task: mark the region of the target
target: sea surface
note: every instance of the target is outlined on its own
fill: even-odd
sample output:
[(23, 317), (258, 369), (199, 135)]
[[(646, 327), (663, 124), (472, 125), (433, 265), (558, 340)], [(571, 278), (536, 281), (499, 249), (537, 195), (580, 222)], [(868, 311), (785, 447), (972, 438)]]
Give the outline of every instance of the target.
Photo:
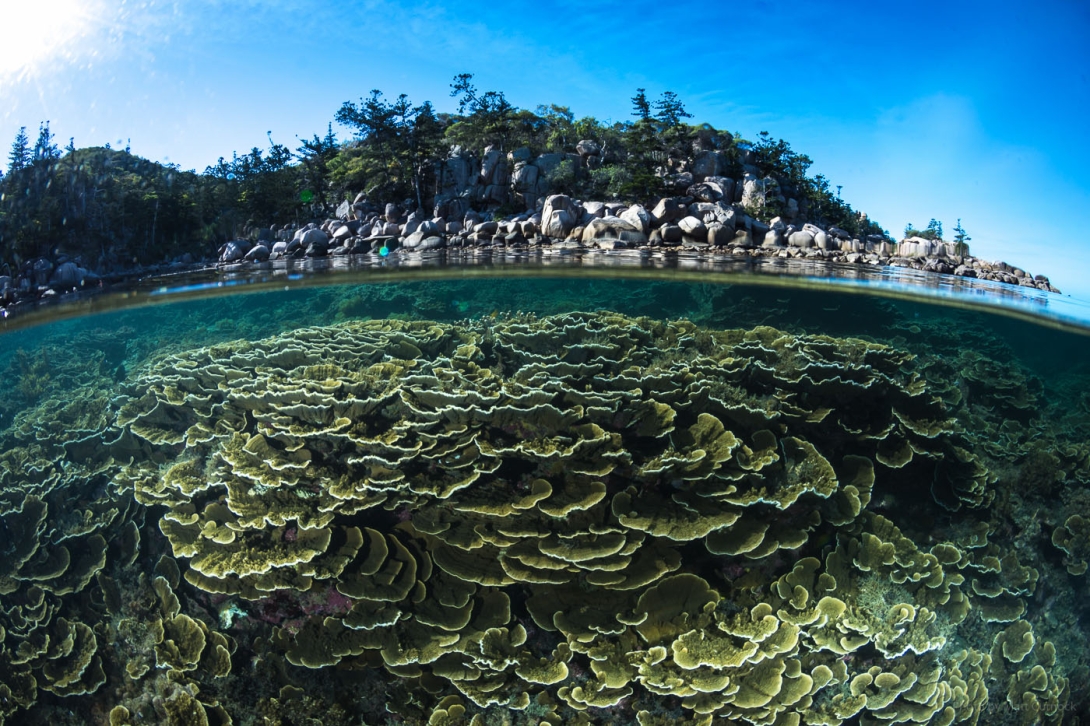
[(1080, 724), (1090, 716), (1090, 306), (1058, 295), (916, 273), (768, 261), (756, 266), (609, 256), (551, 259), (496, 255), (478, 259), (412, 258), (356, 268), (274, 266), (145, 280), (122, 293), (75, 297), (0, 322), (0, 725), (127, 724), (385, 725), (586, 724)]

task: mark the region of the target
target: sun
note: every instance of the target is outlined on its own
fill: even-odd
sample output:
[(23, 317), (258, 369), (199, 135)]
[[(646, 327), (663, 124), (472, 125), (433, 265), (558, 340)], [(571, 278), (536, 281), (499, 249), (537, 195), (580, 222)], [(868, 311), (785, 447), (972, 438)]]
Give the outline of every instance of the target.
[(0, 0), (0, 24), (5, 28), (4, 37), (0, 44), (0, 79), (15, 79), (38, 75), (57, 63), (73, 61), (93, 53), (91, 35), (101, 21), (103, 8), (100, 0)]

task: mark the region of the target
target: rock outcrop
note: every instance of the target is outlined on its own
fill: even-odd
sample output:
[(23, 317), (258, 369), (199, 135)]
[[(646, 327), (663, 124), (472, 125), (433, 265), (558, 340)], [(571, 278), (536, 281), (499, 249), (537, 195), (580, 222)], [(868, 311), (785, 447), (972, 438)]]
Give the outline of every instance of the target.
[[(683, 250), (711, 255), (816, 259), (848, 264), (906, 267), (930, 272), (982, 279), (1059, 293), (1044, 275), (1034, 275), (1002, 262), (989, 262), (969, 255), (967, 246), (949, 241), (910, 237), (897, 241), (881, 235), (855, 235), (839, 227), (792, 221), (785, 214), (762, 222), (742, 202), (726, 203), (731, 180), (704, 181), (697, 195), (661, 197), (649, 210), (642, 205), (576, 199), (561, 193), (538, 198), (534, 209), (487, 220), (472, 208), (468, 199), (459, 197), (437, 203), (430, 218), (421, 210), (371, 202), (361, 194), (350, 207), (350, 214), (298, 229), (282, 229), (268, 234), (278, 242), (235, 240), (220, 248), (220, 263), (296, 257), (378, 253), (380, 248), (417, 252), (442, 248), (526, 246), (535, 247), (560, 246), (591, 249), (653, 249), (666, 254)], [(494, 182), (507, 172), (500, 171), (511, 157), (526, 170), (525, 154), (511, 153), (506, 159), (493, 154), (482, 164), (479, 178)], [(485, 195), (496, 195), (494, 183)], [(523, 170), (523, 180), (534, 177)]]
[[(524, 146), (507, 152), (488, 146), (479, 157), (457, 145), (434, 167), (434, 195), (423, 200), (431, 210), (418, 208), (415, 202), (374, 199), (362, 192), (337, 204), (333, 217), (300, 226), (246, 226), (239, 237), (223, 243), (214, 251), (188, 253), (158, 268), (139, 267), (112, 271), (114, 280), (211, 264), (234, 265), (285, 259), (423, 251), (452, 247), (560, 246), (572, 249), (654, 248), (665, 254), (682, 250), (712, 255), (817, 259), (856, 265), (897, 266), (1059, 292), (1044, 275), (1034, 275), (1003, 262), (990, 262), (971, 256), (965, 244), (913, 236), (897, 241), (883, 234), (866, 234), (875, 229), (862, 213), (851, 227), (865, 232), (855, 233), (814, 218), (802, 194), (783, 179), (760, 172), (753, 152), (728, 145), (727, 149), (705, 148), (695, 141), (690, 158), (669, 158), (655, 171), (668, 193), (646, 205), (577, 198), (556, 191), (577, 188), (605, 163), (607, 151), (597, 140), (581, 139), (570, 153), (537, 153)], [(109, 280), (84, 267), (83, 259), (60, 256), (27, 260), (20, 269), (0, 278), (0, 307), (102, 285)]]

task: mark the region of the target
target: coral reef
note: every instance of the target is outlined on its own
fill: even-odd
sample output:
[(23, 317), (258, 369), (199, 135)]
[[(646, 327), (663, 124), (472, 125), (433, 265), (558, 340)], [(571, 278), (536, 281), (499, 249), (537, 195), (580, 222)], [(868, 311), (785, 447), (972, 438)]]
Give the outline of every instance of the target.
[[(1014, 723), (1059, 723), (1085, 661), (1063, 646), (1078, 624), (1041, 616), (1038, 604), (1060, 592), (1052, 580), (1084, 573), (1090, 545), (1077, 497), (1069, 495), (1060, 521), (1030, 528), (1015, 499), (1034, 497), (1026, 481), (1090, 482), (1090, 452), (1060, 441), (1039, 414), (1045, 386), (982, 353), (950, 358), (867, 339), (787, 331), (767, 326), (716, 331), (691, 323), (601, 312), (481, 317), (456, 323), (388, 319), (355, 321), (152, 355), (118, 380), (112, 363), (75, 382), (61, 375), (2, 430), (0, 485), (0, 724), (85, 698), (109, 724), (346, 723), (384, 718), (440, 726), (510, 723), (769, 724), (987, 723), (989, 710), (1004, 702)], [(369, 696), (354, 703), (335, 693), (341, 681)], [(1026, 545), (1050, 537), (1048, 557)]]
[(110, 555), (128, 559), (135, 542), (134, 524), (125, 520), (133, 505), (131, 497), (118, 495), (109, 485), (109, 458), (86, 456), (77, 464), (66, 461), (65, 445), (77, 444), (84, 427), (100, 431), (106, 422), (102, 412), (93, 417), (82, 413), (94, 409), (91, 393), (65, 400), (53, 396), (19, 413), (3, 437), (0, 453), (0, 720), (34, 704), (42, 691), (61, 697), (92, 693), (105, 682), (101, 635), (94, 630), (98, 617), (81, 606)]

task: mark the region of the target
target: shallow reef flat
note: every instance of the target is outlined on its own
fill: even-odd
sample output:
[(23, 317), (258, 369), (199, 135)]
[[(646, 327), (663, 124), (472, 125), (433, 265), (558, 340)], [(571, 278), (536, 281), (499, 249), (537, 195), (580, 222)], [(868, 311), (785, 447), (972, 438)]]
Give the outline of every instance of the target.
[[(7, 356), (9, 388), (0, 409), (0, 724), (507, 724), (1060, 724), (1088, 717), (1087, 567), (1090, 556), (1090, 423), (1085, 370), (1042, 377), (980, 321), (882, 313), (869, 329), (810, 325), (803, 309), (771, 321), (743, 297), (729, 304), (703, 289), (702, 322), (604, 311), (491, 314), (446, 321), (383, 317), (288, 329), (203, 345), (150, 345), (145, 330), (100, 331)], [(321, 303), (345, 315), (377, 304), (342, 292)], [(462, 315), (469, 304), (446, 301), (435, 308)]]

